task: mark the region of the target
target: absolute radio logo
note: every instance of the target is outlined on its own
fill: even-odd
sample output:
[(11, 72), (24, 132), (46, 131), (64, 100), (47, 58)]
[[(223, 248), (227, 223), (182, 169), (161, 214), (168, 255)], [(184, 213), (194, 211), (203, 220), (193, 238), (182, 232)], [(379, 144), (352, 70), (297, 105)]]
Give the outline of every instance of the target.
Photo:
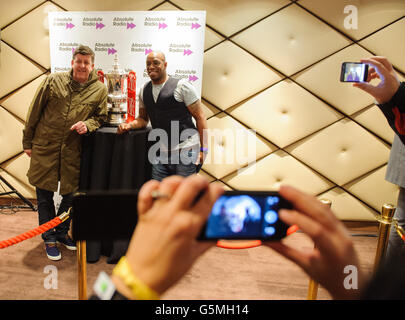
[(58, 46), (58, 50), (63, 52), (68, 51), (72, 52), (73, 53), (75, 48), (76, 48), (81, 44), (74, 42), (60, 42)]
[(185, 69), (187, 70), (181, 69), (176, 69), (174, 76), (176, 78), (183, 79), (181, 78), (186, 78), (188, 81), (193, 82), (194, 82), (199, 79), (196, 75), (197, 73), (197, 71), (193, 69)]
[(106, 26), (103, 22), (103, 18), (101, 17), (83, 17), (82, 24), (82, 26), (89, 27), (94, 27), (97, 29), (102, 29)]
[(195, 17), (178, 17), (177, 19), (177, 23), (176, 25), (181, 27), (185, 27), (197, 30), (198, 29), (202, 26), (197, 22), (199, 22), (199, 18)]
[(144, 26), (151, 27), (158, 27), (159, 31), (161, 29), (166, 29), (168, 26), (168, 24), (166, 24), (166, 18), (164, 17), (145, 17), (144, 24)]
[(146, 69), (145, 68), (142, 75), (143, 79), (145, 79), (150, 80), (149, 76)]
[(190, 48), (191, 48), (191, 45), (187, 43), (179, 44), (171, 43), (169, 46), (169, 52), (174, 53), (180, 53), (184, 56), (189, 56), (194, 53), (193, 52)]
[(71, 68), (69, 67), (57, 66), (54, 68), (54, 72), (65, 72), (70, 71)]
[(124, 27), (127, 29), (133, 29), (137, 26), (136, 25), (134, 22), (134, 18), (130, 17), (114, 17), (113, 20), (113, 24), (112, 22), (113, 27)]
[(117, 53), (117, 50), (113, 47), (115, 47), (115, 43), (109, 42), (107, 43), (96, 43), (95, 46), (94, 51), (101, 52), (105, 52), (109, 55), (111, 55)]
[(75, 27), (75, 26), (72, 22), (72, 18), (70, 17), (66, 17), (60, 18), (62, 17), (57, 17), (53, 19), (52, 24), (53, 26), (58, 27), (62, 27), (66, 29), (71, 29)]
[(141, 52), (145, 55), (150, 54), (148, 53), (152, 52), (152, 48), (151, 50), (152, 44), (150, 43), (132, 43), (131, 48), (131, 52), (135, 52), (139, 53)]

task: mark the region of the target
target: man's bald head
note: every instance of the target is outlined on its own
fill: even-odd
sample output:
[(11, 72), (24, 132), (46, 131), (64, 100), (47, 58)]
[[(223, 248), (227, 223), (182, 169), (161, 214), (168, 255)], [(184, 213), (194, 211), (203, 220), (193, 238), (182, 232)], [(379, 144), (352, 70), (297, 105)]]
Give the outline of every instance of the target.
[(164, 53), (161, 51), (152, 51), (147, 55), (146, 62), (146, 66), (147, 72), (153, 84), (160, 84), (165, 82), (167, 78), (167, 75), (166, 70), (167, 64)]
[(148, 54), (147, 59), (150, 56), (154, 58), (156, 58), (160, 59), (164, 62), (166, 62), (165, 54), (161, 51), (158, 50), (154, 51), (153, 51)]

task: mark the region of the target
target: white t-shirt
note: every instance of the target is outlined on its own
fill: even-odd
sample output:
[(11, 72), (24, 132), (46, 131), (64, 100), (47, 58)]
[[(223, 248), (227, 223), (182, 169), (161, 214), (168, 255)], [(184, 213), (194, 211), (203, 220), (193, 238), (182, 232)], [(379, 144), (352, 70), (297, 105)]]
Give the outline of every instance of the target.
[[(178, 82), (173, 94), (176, 101), (180, 102), (184, 102), (187, 107), (194, 103), (199, 99), (197, 92), (195, 88), (186, 78), (181, 78)], [(172, 150), (180, 149), (186, 147), (190, 147), (200, 143), (200, 140), (198, 132), (183, 142), (172, 148)], [(166, 82), (156, 85), (152, 83), (152, 93), (154, 101), (156, 102), (158, 98), (160, 92)], [(144, 88), (147, 83), (144, 83), (140, 89), (138, 97), (139, 105), (139, 109), (145, 108), (143, 100), (143, 94)], [(192, 119), (195, 124), (194, 117)]]

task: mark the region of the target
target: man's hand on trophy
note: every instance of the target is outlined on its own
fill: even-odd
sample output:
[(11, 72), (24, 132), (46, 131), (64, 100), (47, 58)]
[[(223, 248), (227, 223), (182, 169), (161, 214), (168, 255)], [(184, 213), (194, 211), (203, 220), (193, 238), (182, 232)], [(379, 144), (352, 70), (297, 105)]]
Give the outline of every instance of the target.
[(69, 129), (72, 131), (76, 130), (79, 135), (81, 135), (87, 133), (88, 130), (86, 124), (82, 121), (80, 121), (76, 123)]
[(121, 134), (126, 132), (130, 130), (131, 130), (131, 124), (129, 123), (122, 123), (118, 126), (117, 133), (117, 134)]

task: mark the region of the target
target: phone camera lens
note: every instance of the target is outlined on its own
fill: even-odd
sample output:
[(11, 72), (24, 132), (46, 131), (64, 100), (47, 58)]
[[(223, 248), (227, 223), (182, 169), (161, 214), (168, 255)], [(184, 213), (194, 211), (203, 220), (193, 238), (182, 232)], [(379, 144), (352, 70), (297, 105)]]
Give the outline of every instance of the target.
[(265, 213), (265, 221), (269, 224), (274, 224), (278, 219), (278, 217), (276, 211), (272, 210), (270, 210)]
[(269, 226), (271, 227), (265, 227), (264, 230), (265, 234), (269, 236), (274, 235), (276, 230), (274, 229), (276, 228)]
[(270, 196), (272, 197), (268, 197), (267, 200), (267, 204), (270, 206), (272, 206), (278, 203), (279, 202), (279, 198), (278, 197)]

